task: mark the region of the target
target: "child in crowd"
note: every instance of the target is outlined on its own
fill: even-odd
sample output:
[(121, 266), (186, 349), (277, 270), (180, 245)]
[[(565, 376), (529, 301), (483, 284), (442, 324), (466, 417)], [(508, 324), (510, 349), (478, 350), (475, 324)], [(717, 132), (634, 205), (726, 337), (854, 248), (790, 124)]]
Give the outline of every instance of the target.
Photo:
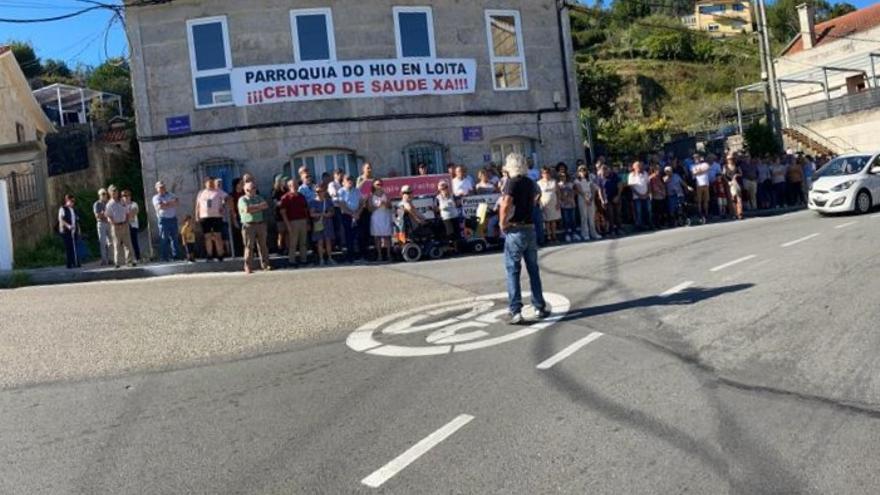
[(723, 218), (727, 218), (729, 189), (728, 185), (723, 175), (724, 174), (717, 174), (712, 185), (712, 191), (717, 200), (719, 215)]
[(180, 234), (182, 243), (185, 249), (187, 262), (188, 261), (192, 263), (195, 262), (196, 238), (194, 228), (192, 215), (186, 215), (180, 228)]

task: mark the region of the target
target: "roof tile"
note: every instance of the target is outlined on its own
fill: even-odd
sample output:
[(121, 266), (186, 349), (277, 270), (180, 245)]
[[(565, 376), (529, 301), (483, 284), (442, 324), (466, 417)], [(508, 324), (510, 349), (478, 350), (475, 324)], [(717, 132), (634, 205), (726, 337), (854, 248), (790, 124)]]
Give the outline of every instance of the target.
[[(815, 25), (816, 39), (814, 47), (825, 43), (829, 43), (844, 37), (880, 26), (880, 2), (871, 6), (850, 13)], [(801, 36), (799, 33), (787, 50), (783, 52), (783, 56), (792, 55), (804, 51)]]

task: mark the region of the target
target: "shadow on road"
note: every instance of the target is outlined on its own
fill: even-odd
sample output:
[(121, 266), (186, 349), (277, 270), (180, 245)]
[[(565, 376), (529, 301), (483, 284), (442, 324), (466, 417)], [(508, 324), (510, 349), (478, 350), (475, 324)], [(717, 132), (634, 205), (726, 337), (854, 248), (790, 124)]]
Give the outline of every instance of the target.
[(667, 296), (650, 296), (622, 302), (589, 307), (570, 311), (560, 321), (565, 322), (638, 308), (646, 308), (660, 306), (690, 305), (725, 294), (737, 292), (751, 288), (755, 284), (738, 284), (729, 286), (714, 288), (690, 288), (678, 293)]

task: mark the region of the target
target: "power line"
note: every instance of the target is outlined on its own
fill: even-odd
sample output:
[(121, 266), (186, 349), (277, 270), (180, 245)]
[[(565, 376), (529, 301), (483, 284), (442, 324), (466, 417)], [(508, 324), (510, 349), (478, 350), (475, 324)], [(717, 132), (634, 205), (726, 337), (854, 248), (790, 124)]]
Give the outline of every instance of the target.
[(51, 22), (68, 19), (82, 15), (89, 12), (101, 9), (107, 9), (103, 6), (92, 6), (81, 10), (66, 14), (52, 17), (27, 19), (16, 19), (0, 18), (0, 23), (6, 23), (23, 24), (34, 23)]

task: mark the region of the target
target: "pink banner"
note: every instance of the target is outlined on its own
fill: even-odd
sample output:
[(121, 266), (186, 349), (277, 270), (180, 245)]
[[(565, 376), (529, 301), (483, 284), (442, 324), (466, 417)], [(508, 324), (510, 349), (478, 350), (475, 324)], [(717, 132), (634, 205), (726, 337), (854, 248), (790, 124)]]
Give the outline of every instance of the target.
[[(414, 176), (387, 178), (381, 178), (383, 184), (383, 188), (390, 199), (397, 199), (401, 197), (400, 192), (404, 185), (409, 185), (413, 192), (414, 196), (437, 195), (437, 184), (441, 181), (451, 182), (449, 176), (445, 174), (436, 174), (438, 175)], [(371, 193), (372, 181), (365, 181), (360, 188), (363, 195), (368, 195)]]

